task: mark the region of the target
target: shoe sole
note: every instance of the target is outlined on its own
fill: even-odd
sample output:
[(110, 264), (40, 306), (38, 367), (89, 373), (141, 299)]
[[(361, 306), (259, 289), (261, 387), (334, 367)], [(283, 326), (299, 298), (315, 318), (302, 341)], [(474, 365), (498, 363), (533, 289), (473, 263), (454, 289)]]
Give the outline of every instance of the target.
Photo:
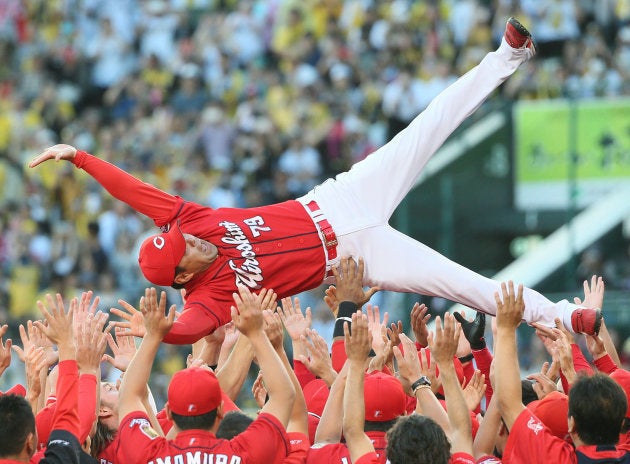
[(511, 16), (508, 20), (508, 21), (519, 33), (528, 38), (531, 39), (531, 34), (516, 18), (512, 17)]

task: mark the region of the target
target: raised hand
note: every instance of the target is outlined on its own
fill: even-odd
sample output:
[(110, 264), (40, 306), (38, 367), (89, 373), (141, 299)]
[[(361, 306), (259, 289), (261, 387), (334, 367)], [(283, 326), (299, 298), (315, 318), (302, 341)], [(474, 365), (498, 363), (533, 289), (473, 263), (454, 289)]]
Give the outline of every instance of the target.
[(422, 369), (416, 348), (414, 342), (404, 334), (401, 334), (400, 338), (404, 353), (400, 349), (397, 345), (392, 348), (397, 362), (399, 378), (405, 390), (409, 393), (411, 393), (410, 387), (412, 383), (422, 376)]
[(107, 337), (108, 333), (102, 331), (107, 320), (107, 315), (99, 312), (95, 314), (88, 313), (87, 317), (78, 328), (78, 332), (76, 340), (76, 359), (81, 373), (96, 374), (100, 366), (107, 344)]
[(283, 349), (283, 327), (281, 319), (279, 314), (272, 311), (268, 309), (263, 310), (263, 315), (265, 322), (265, 332), (270, 341), (272, 345), (276, 351)]
[(4, 325), (0, 326), (0, 376), (10, 366), (11, 362), (11, 352), (12, 340), (8, 339), (4, 343), (3, 339), (8, 329), (8, 325)]
[(37, 414), (37, 410), (38, 400), (42, 392), (42, 384), (40, 378), (40, 374), (42, 370), (47, 369), (47, 363), (45, 351), (42, 347), (38, 347), (31, 345), (28, 350), (24, 353), (25, 370), (26, 378), (27, 399), (31, 405), (34, 414)]
[(58, 144), (53, 146), (46, 149), (31, 161), (28, 166), (31, 168), (33, 168), (42, 163), (48, 160), (52, 160), (53, 158), (57, 162), (61, 160), (71, 160), (75, 157), (77, 150), (75, 147), (65, 144)]
[(555, 381), (549, 376), (553, 375), (554, 365), (558, 365), (555, 362), (551, 363), (545, 362), (541, 368), (541, 372), (528, 375), (526, 378), (534, 381), (532, 386), (538, 398), (541, 399), (551, 392), (558, 390)]
[(252, 294), (245, 286), (238, 286), (238, 293), (233, 294), (236, 305), (231, 307), (232, 319), (235, 326), (240, 332), (249, 337), (250, 335), (263, 330), (264, 320), (262, 310), (263, 299), (260, 294), (256, 295)]
[(462, 314), (456, 311), (453, 315), (462, 327), (462, 331), (472, 350), (479, 350), (485, 348), (486, 344), (484, 339), (486, 316), (483, 312), (477, 312), (474, 320), (470, 321)]
[(255, 381), (252, 386), (252, 394), (259, 408), (263, 407), (266, 401), (267, 397), (267, 391), (264, 385), (262, 374), (262, 372), (259, 372)]
[(94, 315), (100, 301), (100, 297), (96, 296), (93, 302), (91, 302), (92, 297), (93, 293), (91, 290), (86, 292), (82, 292), (81, 298), (79, 299), (79, 303), (73, 319), (74, 336), (77, 337), (79, 329), (90, 314)]
[(46, 359), (49, 367), (55, 364), (58, 360), (58, 354), (55, 350), (52, 341), (47, 338), (40, 330), (36, 328), (32, 321), (28, 320), (25, 328), (21, 323), (19, 327), (20, 336), (23, 348), (13, 344), (12, 348), (16, 353), (21, 361), (25, 363), (25, 354), (31, 346), (44, 348), (43, 349), (46, 355)]
[(336, 285), (335, 295), (337, 302), (337, 307), (340, 302), (347, 301), (353, 302), (360, 307), (364, 305), (376, 292), (380, 290), (378, 287), (371, 287), (365, 292), (363, 288), (363, 278), (365, 265), (363, 258), (359, 258), (357, 264), (352, 257), (343, 257), (337, 267), (333, 267), (332, 271), (335, 278), (335, 287)]
[(463, 390), (464, 398), (469, 411), (474, 411), (479, 406), (480, 402), (484, 395), (486, 390), (485, 375), (479, 370), (475, 370), (471, 379)]
[(592, 356), (593, 360), (597, 360), (607, 354), (607, 352), (604, 341), (598, 334), (592, 335), (585, 335), (585, 340), (587, 349)]
[(589, 283), (586, 279), (583, 284), (584, 290), (584, 299), (582, 300), (578, 297), (573, 298), (576, 305), (588, 308), (596, 308), (603, 309), (603, 301), (605, 289), (603, 278), (593, 275), (589, 287)]
[(510, 281), (506, 284), (505, 282), (501, 283), (501, 289), (502, 297), (500, 297), (498, 292), (495, 292), (495, 301), (497, 305), (496, 325), (498, 330), (502, 328), (515, 330), (522, 321), (525, 305), (523, 299), (523, 287), (521, 283), (518, 287), (518, 292), (515, 292), (513, 282)]
[(314, 330), (308, 329), (302, 337), (302, 341), (308, 352), (309, 356), (302, 355), (298, 355), (297, 359), (303, 363), (308, 370), (316, 376), (322, 378), (330, 386), (337, 375), (333, 368), (328, 345), (325, 339)]
[(281, 306), (278, 306), (277, 311), (289, 335), (293, 341), (297, 341), (305, 334), (307, 329), (311, 328), (312, 318), (310, 307), (305, 310), (304, 314), (302, 313), (299, 298), (295, 297), (293, 301), (289, 296), (281, 300)]
[(344, 325), (344, 334), (346, 355), (349, 361), (364, 362), (367, 360), (371, 347), (371, 334), (368, 328), (368, 323), (367, 316), (359, 311), (352, 314), (352, 334), (347, 322)]
[(367, 304), (366, 309), (368, 324), (368, 328), (372, 336), (372, 349), (377, 353), (382, 352), (385, 342), (382, 335), (382, 328), (387, 327), (389, 316), (387, 312), (384, 313), (382, 322), (381, 323), (379, 307), (375, 305)]
[(145, 336), (149, 336), (161, 339), (168, 333), (172, 326), (175, 318), (175, 310), (176, 306), (172, 305), (166, 313), (166, 292), (162, 291), (158, 303), (156, 288), (147, 288), (145, 291), (145, 296), (141, 298), (140, 303), (141, 310), (144, 320), (144, 324), (146, 332)]
[(417, 342), (424, 347), (428, 346), (428, 336), (429, 332), (427, 326), (428, 321), (430, 320), (431, 316), (428, 312), (428, 308), (423, 304), (415, 303), (412, 309), (410, 318), (411, 318), (412, 329)]
[(107, 354), (103, 356), (102, 360), (108, 362), (114, 367), (123, 372), (125, 372), (131, 360), (137, 351), (135, 344), (134, 337), (124, 329), (117, 327), (115, 329), (115, 340), (111, 333), (107, 333), (107, 342), (114, 356), (113, 357)]
[(444, 314), (444, 321), (443, 326), (439, 315), (436, 319), (435, 328), (435, 333), (430, 333), (428, 342), (432, 357), (434, 357), (436, 362), (439, 366), (446, 363), (452, 363), (457, 350), (461, 328), (452, 315), (448, 312)]
[(111, 324), (114, 327), (121, 328), (127, 330), (129, 334), (140, 338), (144, 337), (145, 333), (145, 329), (143, 317), (143, 313), (127, 302), (121, 299), (117, 302), (122, 306), (125, 311), (115, 308), (110, 308), (110, 313), (111, 313), (125, 320), (123, 321), (112, 321)]
[[(69, 310), (66, 312), (62, 297), (59, 293), (54, 299), (51, 294), (46, 294), (46, 300), (48, 304), (48, 308), (41, 301), (37, 300), (37, 306), (48, 324), (45, 324), (40, 321), (36, 321), (32, 324), (50, 339), (49, 340), (58, 345), (60, 352), (62, 345), (69, 350), (65, 354), (69, 354), (70, 349), (74, 350), (73, 323), (73, 315), (77, 308), (78, 304), (78, 300), (74, 297), (71, 301)], [(72, 353), (72, 358), (74, 358), (74, 353)]]

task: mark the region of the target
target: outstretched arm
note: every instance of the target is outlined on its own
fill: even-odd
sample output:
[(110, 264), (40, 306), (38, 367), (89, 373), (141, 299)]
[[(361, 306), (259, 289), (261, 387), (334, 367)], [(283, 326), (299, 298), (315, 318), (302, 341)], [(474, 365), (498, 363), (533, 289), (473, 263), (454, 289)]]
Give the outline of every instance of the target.
[(135, 210), (149, 217), (159, 226), (169, 223), (175, 214), (177, 205), (182, 200), (161, 190), (150, 184), (143, 182), (130, 174), (112, 164), (79, 150), (72, 146), (65, 144), (59, 144), (46, 149), (29, 163), (29, 167), (33, 168), (48, 160), (67, 160), (73, 163), (76, 167), (86, 171), (114, 197), (128, 204)]

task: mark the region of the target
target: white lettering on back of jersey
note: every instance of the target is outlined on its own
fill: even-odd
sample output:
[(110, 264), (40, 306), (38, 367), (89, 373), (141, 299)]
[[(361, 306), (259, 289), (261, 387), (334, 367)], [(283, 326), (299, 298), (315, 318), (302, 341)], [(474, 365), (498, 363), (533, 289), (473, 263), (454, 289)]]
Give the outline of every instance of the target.
[(161, 458), (157, 458), (154, 460), (148, 462), (148, 464), (241, 464), (243, 458), (235, 455), (229, 456), (225, 454), (211, 454), (199, 451), (193, 452), (190, 451), (185, 454), (178, 454)]

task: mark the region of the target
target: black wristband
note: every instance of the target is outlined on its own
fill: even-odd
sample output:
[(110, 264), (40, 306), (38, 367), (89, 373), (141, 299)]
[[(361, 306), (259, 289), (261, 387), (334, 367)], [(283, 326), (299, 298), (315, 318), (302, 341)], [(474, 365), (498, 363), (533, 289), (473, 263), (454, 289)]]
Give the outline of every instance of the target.
[(351, 327), (352, 315), (356, 312), (358, 308), (357, 304), (351, 301), (343, 301), (339, 303), (337, 315), (333, 333), (333, 338), (338, 337), (344, 337), (344, 332), (343, 328), (344, 326), (344, 322), (348, 322), (349, 329)]
[(351, 301), (343, 301), (339, 303), (339, 305), (337, 314), (337, 318), (347, 317), (351, 318), (354, 313), (358, 310), (358, 305)]
[(471, 353), (468, 354), (468, 355), (460, 357), (458, 357), (458, 359), (462, 364), (472, 361), (474, 358), (473, 354)]
[(351, 326), (351, 318), (346, 317), (344, 318), (338, 318), (336, 319), (334, 328), (333, 333), (333, 338), (339, 337), (343, 337), (344, 335), (344, 323), (347, 322), (349, 327)]

